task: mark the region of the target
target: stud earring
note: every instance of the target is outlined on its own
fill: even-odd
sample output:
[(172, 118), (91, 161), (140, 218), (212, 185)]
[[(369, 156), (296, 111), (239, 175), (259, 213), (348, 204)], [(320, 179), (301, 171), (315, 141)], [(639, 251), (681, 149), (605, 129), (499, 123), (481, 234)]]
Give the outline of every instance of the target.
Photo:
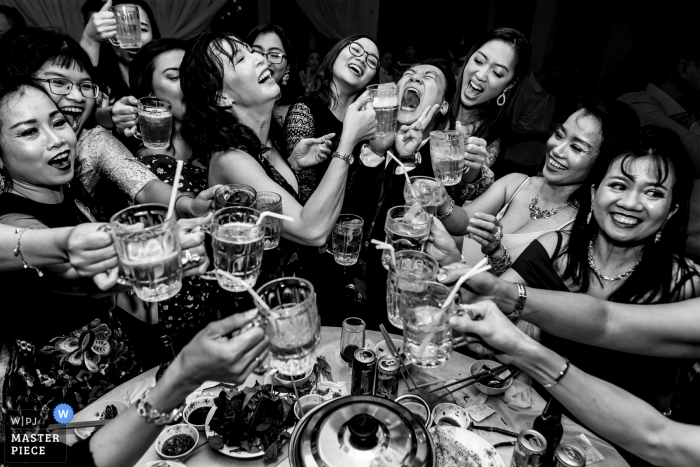
[(282, 80), (282, 84), (285, 85), (288, 83), (289, 77), (289, 71), (286, 71), (284, 75), (283, 76)]

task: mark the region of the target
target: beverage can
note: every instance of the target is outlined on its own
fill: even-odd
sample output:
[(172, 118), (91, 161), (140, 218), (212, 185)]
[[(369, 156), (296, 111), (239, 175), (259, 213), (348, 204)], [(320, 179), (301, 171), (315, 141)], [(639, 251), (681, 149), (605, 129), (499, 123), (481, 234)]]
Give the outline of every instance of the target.
[(354, 353), (353, 357), (351, 387), (351, 395), (373, 395), (375, 387), (375, 375), (377, 363), (377, 358), (375, 352), (369, 349), (357, 349)]
[(375, 395), (377, 396), (386, 398), (391, 400), (395, 400), (397, 396), (399, 381), (399, 373), (400, 361), (395, 357), (386, 355), (379, 358), (377, 365), (375, 387)]
[(554, 467), (585, 467), (586, 463), (586, 458), (582, 451), (577, 447), (570, 444), (561, 444), (556, 448), (554, 458), (555, 462)]
[(547, 448), (547, 443), (543, 435), (536, 431), (531, 429), (525, 429), (518, 436), (510, 466), (511, 467), (540, 467), (542, 464), (542, 460)]

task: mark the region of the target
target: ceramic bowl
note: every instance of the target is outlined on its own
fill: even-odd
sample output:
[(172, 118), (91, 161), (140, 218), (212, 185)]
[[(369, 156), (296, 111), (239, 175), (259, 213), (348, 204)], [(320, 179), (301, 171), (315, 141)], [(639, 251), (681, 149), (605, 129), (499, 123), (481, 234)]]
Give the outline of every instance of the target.
[[(188, 457), (197, 447), (199, 440), (199, 431), (194, 427), (187, 424), (177, 424), (179, 425), (169, 426), (163, 430), (156, 440), (155, 447), (156, 451), (161, 458), (165, 460), (176, 461), (182, 460)], [(165, 442), (172, 437), (181, 434), (186, 434), (192, 437), (196, 443), (187, 451), (175, 456), (170, 456), (163, 454), (162, 449)]]
[(194, 400), (187, 404), (183, 412), (183, 419), (187, 424), (192, 426), (200, 431), (204, 431), (205, 426), (204, 420), (201, 425), (198, 425), (190, 422), (189, 419), (190, 414), (196, 410), (200, 408), (205, 408), (206, 410), (203, 420), (205, 419), (211, 407), (215, 406), (214, 397), (201, 397)]
[[(386, 344), (386, 342), (384, 339), (374, 346), (374, 351), (378, 359), (383, 356), (393, 356), (390, 349)], [(403, 339), (396, 339), (392, 338), (391, 340), (396, 348), (400, 356), (403, 352)], [(404, 356), (403, 360), (404, 367), (409, 368), (412, 364), (408, 358)]]
[[(481, 392), (488, 395), (499, 395), (505, 393), (512, 384), (512, 378), (506, 384), (501, 387), (492, 387), (479, 383), (475, 383), (475, 387)], [(491, 369), (503, 365), (499, 362), (490, 360), (477, 360), (469, 367), (469, 374), (473, 376), (484, 367)], [(501, 374), (507, 374), (506, 372)]]
[(423, 421), (426, 428), (430, 427), (433, 423), (431, 410), (425, 400), (418, 396), (411, 394), (407, 394), (397, 398), (395, 401), (405, 407), (418, 418)]
[(435, 425), (447, 425), (454, 426), (465, 429), (468, 429), (470, 422), (470, 418), (465, 409), (453, 403), (442, 403), (434, 406), (432, 413), (432, 418)]
[[(276, 372), (273, 377), (274, 379), (274, 383), (275, 387), (280, 386), (290, 389), (293, 389), (292, 381), (289, 379), (284, 379), (280, 378)], [(297, 388), (297, 389), (309, 381), (313, 373), (313, 368), (302, 378), (294, 380), (294, 384)]]
[(294, 413), (297, 419), (301, 419), (303, 416), (299, 408), (303, 409), (303, 414), (307, 414), (308, 412), (321, 405), (325, 402), (321, 396), (317, 394), (310, 394), (301, 397), (294, 405)]
[[(117, 413), (120, 414), (125, 411), (128, 407), (124, 401), (111, 400), (102, 401), (96, 402), (82, 410), (78, 416), (72, 422), (83, 422), (87, 421), (100, 420), (102, 415), (106, 411), (107, 406), (112, 405), (117, 409)], [(88, 427), (86, 428), (79, 428), (75, 429), (75, 433), (79, 438), (84, 439), (88, 438), (96, 429), (95, 427)]]

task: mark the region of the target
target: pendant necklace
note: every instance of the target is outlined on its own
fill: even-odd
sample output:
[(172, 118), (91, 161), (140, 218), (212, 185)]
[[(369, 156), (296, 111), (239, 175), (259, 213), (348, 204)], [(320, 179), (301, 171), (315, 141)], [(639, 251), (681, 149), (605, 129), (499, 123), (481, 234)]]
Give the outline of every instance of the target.
[(537, 206), (539, 194), (541, 187), (544, 183), (543, 181), (539, 186), (534, 198), (532, 198), (530, 205), (529, 203), (530, 216), (533, 220), (546, 219), (553, 216), (557, 214), (558, 211), (567, 206), (567, 203), (564, 203), (559, 206), (558, 207), (546, 210), (542, 210)]

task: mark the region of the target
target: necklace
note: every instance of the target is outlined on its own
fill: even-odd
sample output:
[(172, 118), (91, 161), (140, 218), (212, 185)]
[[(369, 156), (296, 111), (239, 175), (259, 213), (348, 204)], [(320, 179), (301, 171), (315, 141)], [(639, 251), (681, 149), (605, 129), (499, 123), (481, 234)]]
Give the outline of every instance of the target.
[(541, 187), (544, 183), (543, 181), (539, 186), (534, 198), (532, 198), (530, 205), (529, 203), (530, 216), (533, 220), (546, 219), (557, 214), (558, 211), (565, 207), (568, 203), (564, 203), (559, 206), (555, 208), (546, 210), (542, 210), (537, 206), (539, 194)]
[(594, 240), (592, 238), (589, 242), (588, 251), (588, 260), (589, 266), (598, 277), (603, 280), (612, 282), (623, 279), (630, 275), (634, 271), (641, 261), (641, 257), (637, 259), (637, 260), (633, 266), (623, 273), (615, 277), (609, 277), (602, 274), (595, 265), (593, 254), (593, 244)]

